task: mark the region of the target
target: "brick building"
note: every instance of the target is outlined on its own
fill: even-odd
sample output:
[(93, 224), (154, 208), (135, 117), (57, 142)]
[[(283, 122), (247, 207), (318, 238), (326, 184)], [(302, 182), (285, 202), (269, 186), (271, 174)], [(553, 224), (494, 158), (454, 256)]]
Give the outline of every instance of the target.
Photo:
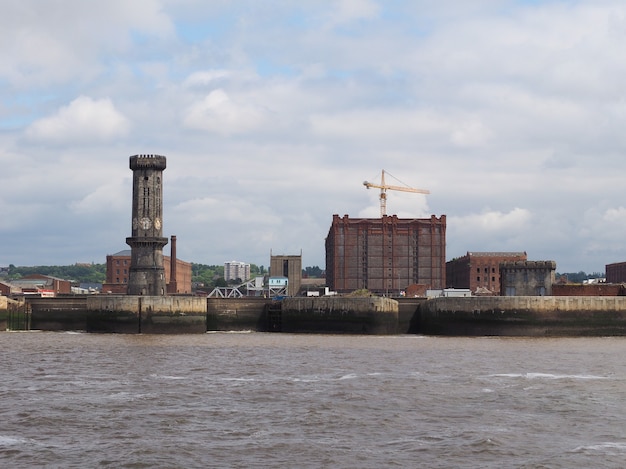
[(350, 219), (346, 214), (343, 218), (335, 214), (326, 241), (326, 278), (329, 288), (340, 293), (348, 293), (355, 290), (366, 289), (373, 293), (384, 295), (392, 295), (401, 294), (409, 285), (420, 284), (432, 289), (444, 288), (445, 276), (446, 215), (437, 218), (434, 214), (430, 219), (400, 219), (395, 215), (372, 219)]
[[(128, 279), (131, 262), (131, 250), (127, 249), (111, 255), (107, 255), (106, 262), (106, 281), (102, 287), (102, 293), (127, 294)], [(168, 289), (168, 294), (191, 294), (191, 286), (192, 268), (191, 263), (183, 261), (179, 259), (176, 260), (176, 291), (171, 291), (169, 287), (171, 283), (171, 258), (168, 256), (164, 256), (163, 260), (165, 279)]]
[(11, 293), (18, 291), (24, 294), (44, 296), (47, 297), (55, 297), (59, 295), (67, 295), (71, 294), (71, 281), (41, 274), (32, 274), (16, 280), (12, 280), (9, 285), (12, 289)]
[(526, 252), (469, 252), (464, 256), (456, 258), (446, 263), (446, 288), (468, 288), (474, 293), (484, 292), (496, 295), (500, 295), (500, 272), (499, 267), (502, 262), (527, 261), (527, 256)]
[(612, 284), (620, 283), (626, 283), (626, 262), (621, 262), (617, 263), (607, 264), (605, 267), (605, 271), (606, 283), (614, 283)]

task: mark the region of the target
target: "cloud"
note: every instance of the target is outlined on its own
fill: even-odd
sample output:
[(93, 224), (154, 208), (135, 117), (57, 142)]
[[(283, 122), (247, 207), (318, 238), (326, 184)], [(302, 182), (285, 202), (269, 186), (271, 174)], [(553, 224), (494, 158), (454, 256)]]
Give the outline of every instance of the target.
[(94, 100), (90, 97), (80, 96), (74, 100), (68, 105), (61, 108), (55, 115), (39, 119), (32, 123), (26, 130), (25, 134), (27, 138), (31, 140), (57, 144), (66, 143), (95, 143), (104, 142), (127, 135), (130, 129), (130, 123), (127, 118), (118, 111), (109, 98)]
[[(361, 186), (385, 168), (412, 186), (431, 190), (428, 196), (389, 193), (388, 211), (407, 218), (447, 214), (449, 255), (453, 256), (471, 250), (526, 250), (533, 259), (555, 259), (560, 268), (591, 271), (621, 259), (625, 191), (621, 176), (626, 170), (626, 61), (620, 60), (626, 47), (626, 5), (620, 0), (589, 2), (490, 0), (428, 2), (424, 0), (316, 2), (311, 0), (267, 2), (214, 0), (113, 0), (96, 5), (78, 0), (52, 2), (25, 0), (7, 3), (0, 18), (0, 163), (1, 209), (10, 217), (0, 230), (0, 241), (15, 264), (74, 262), (73, 254), (82, 250), (88, 259), (103, 260), (106, 253), (125, 248), (131, 202), (127, 156), (144, 152), (168, 155), (164, 189), (165, 229), (177, 233), (187, 261), (214, 263), (233, 258), (267, 264), (270, 251), (303, 251), (307, 263), (324, 265), (324, 238), (334, 215), (378, 217), (379, 194)], [(54, 232), (35, 255), (31, 248), (41, 215), (47, 214), (45, 232)], [(68, 238), (77, 251), (66, 251)]]
[(512, 233), (525, 229), (532, 218), (529, 210), (521, 208), (513, 208), (510, 212), (506, 213), (498, 211), (486, 211), (476, 214), (470, 214), (459, 217), (453, 217), (450, 221), (462, 227), (464, 231), (470, 232), (476, 234), (490, 234), (507, 232)]
[(159, 0), (136, 0), (130, 3), (123, 0), (111, 0), (94, 5), (78, 0), (66, 0), (42, 3), (36, 0), (23, 0), (18, 3), (11, 2), (4, 4), (0, 22), (0, 55), (4, 58), (0, 63), (0, 80), (6, 80), (20, 91), (62, 83), (77, 82), (84, 84), (95, 77), (106, 72), (106, 64), (102, 62), (103, 53), (122, 55), (133, 49), (137, 40), (148, 37), (154, 42), (172, 37), (174, 29), (170, 19), (163, 11), (163, 2)]
[(205, 98), (191, 105), (186, 111), (183, 120), (185, 126), (191, 129), (202, 130), (226, 135), (246, 133), (260, 128), (265, 123), (265, 116), (261, 109), (252, 105), (235, 101), (222, 89), (217, 89), (208, 94)]
[(231, 72), (227, 70), (208, 70), (202, 71), (195, 72), (188, 76), (183, 83), (183, 86), (192, 88), (195, 87), (201, 87), (211, 85), (215, 82), (224, 79), (226, 79), (232, 76)]
[(331, 23), (337, 25), (351, 22), (356, 20), (369, 19), (375, 18), (379, 13), (381, 9), (377, 3), (371, 0), (339, 0), (335, 5), (331, 15)]

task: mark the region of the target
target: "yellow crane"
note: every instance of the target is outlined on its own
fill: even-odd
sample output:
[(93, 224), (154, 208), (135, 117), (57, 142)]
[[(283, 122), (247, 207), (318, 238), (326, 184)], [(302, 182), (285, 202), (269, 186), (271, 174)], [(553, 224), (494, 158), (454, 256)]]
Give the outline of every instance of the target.
[(381, 176), (381, 183), (379, 184), (371, 183), (373, 182), (364, 181), (363, 184), (367, 189), (373, 188), (377, 188), (381, 189), (380, 198), (380, 209), (381, 217), (386, 216), (386, 197), (387, 199), (386, 191), (391, 190), (415, 193), (425, 194), (429, 194), (430, 191), (422, 189), (418, 189), (412, 188), (408, 186), (403, 186), (387, 185), (385, 182), (385, 171), (383, 168)]

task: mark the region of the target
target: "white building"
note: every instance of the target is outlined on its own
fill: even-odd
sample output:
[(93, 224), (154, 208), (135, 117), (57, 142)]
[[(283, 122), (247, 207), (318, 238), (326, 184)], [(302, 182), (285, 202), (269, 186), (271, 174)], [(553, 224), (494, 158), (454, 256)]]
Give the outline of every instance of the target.
[(251, 278), (250, 271), (250, 264), (242, 262), (234, 261), (224, 262), (224, 278), (226, 281), (240, 279), (243, 283)]

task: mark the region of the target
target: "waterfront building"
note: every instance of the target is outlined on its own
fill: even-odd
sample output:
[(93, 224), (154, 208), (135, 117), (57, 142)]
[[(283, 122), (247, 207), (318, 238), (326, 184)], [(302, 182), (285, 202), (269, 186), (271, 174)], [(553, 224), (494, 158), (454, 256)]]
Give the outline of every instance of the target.
[(129, 158), (130, 168), (133, 172), (132, 209), (132, 232), (131, 237), (126, 238), (126, 242), (131, 248), (131, 263), (129, 268), (128, 287), (128, 294), (133, 295), (165, 296), (167, 293), (162, 249), (168, 242), (167, 238), (162, 236), (162, 174), (166, 167), (166, 156), (154, 155), (136, 155)]
[[(102, 286), (102, 293), (124, 294), (128, 294), (128, 283), (131, 259), (131, 250), (123, 250), (113, 254), (106, 256), (106, 281)], [(176, 269), (175, 276), (176, 280), (175, 289), (171, 279), (172, 275), (171, 262), (171, 256), (163, 256), (164, 271), (168, 294), (187, 294), (191, 293), (192, 264), (176, 258)]]
[(288, 296), (296, 296), (299, 292), (302, 281), (302, 255), (274, 255), (270, 253), (270, 261), (269, 276), (276, 278), (282, 277), (287, 279), (286, 292)]
[(611, 283), (615, 284), (622, 283), (626, 283), (626, 262), (620, 262), (616, 263), (607, 264), (605, 267), (606, 283)]
[(527, 261), (527, 256), (526, 252), (474, 252), (468, 251), (466, 255), (454, 259), (446, 263), (446, 288), (468, 288), (475, 294), (487, 294), (500, 295), (500, 264), (504, 262)]
[(509, 262), (503, 262), (499, 265), (501, 284), (500, 290), (502, 296), (552, 296), (552, 287), (555, 282), (556, 261), (511, 261)]
[(446, 215), (438, 218), (434, 215), (427, 219), (402, 219), (394, 215), (371, 219), (342, 217), (333, 214), (333, 220), (325, 243), (326, 251), (326, 276), (327, 284), (330, 289), (339, 293), (348, 293), (356, 290), (365, 289), (380, 295), (401, 295), (409, 285), (423, 285), (428, 289), (442, 289), (445, 285), (445, 251)]

